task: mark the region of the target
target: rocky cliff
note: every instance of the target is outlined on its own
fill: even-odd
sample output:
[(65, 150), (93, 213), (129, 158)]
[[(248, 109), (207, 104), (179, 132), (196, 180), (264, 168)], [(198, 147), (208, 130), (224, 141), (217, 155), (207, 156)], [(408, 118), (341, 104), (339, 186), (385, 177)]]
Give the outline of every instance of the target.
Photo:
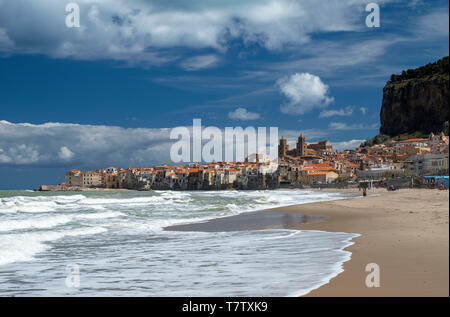
[(392, 75), (390, 80), (383, 89), (383, 98), (380, 116), (381, 125), (379, 133), (391, 136), (407, 133), (413, 133), (419, 131), (423, 133), (438, 132), (443, 131), (448, 124), (449, 116), (449, 71), (448, 56), (434, 63), (425, 66), (405, 71), (400, 75)]

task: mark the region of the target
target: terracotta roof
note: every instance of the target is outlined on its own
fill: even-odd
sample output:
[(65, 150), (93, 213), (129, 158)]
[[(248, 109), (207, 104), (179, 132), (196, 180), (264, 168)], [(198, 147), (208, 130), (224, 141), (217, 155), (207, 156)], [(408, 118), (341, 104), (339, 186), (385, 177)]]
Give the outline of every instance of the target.
[(409, 139), (401, 141), (399, 142), (403, 143), (410, 142), (427, 141), (429, 139), (417, 138), (411, 138), (413, 139)]
[(333, 167), (329, 164), (324, 163), (322, 164), (307, 164), (306, 167), (328, 167), (332, 168)]
[(310, 172), (312, 173), (308, 173), (308, 175), (325, 175), (329, 173), (330, 172)]

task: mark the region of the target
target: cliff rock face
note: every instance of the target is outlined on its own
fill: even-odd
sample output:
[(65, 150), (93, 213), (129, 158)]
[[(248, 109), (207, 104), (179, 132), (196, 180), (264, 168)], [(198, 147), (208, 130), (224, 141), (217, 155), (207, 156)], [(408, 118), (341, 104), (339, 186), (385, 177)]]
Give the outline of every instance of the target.
[[(392, 136), (419, 131), (426, 133), (443, 131), (445, 123), (449, 121), (449, 90), (448, 57), (447, 62), (446, 70), (439, 73), (424, 73), (423, 69), (437, 63), (433, 63), (415, 70), (410, 70), (401, 75), (393, 75), (383, 90), (383, 98), (380, 116), (381, 125), (380, 129), (380, 133)], [(415, 72), (413, 77), (406, 75), (416, 71), (421, 72), (417, 77)]]

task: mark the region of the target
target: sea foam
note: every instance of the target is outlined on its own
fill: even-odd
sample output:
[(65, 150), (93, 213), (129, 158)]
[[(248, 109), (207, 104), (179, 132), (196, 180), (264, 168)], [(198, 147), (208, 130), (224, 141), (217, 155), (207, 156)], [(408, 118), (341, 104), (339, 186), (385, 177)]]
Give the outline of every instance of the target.
[[(264, 230), (209, 233), (205, 232), (181, 232), (163, 231), (168, 226), (205, 221), (257, 210), (310, 202), (343, 199), (345, 195), (334, 193), (288, 190), (266, 191), (202, 191), (180, 192), (165, 191), (145, 192), (91, 192), (57, 195), (24, 192), (22, 196), (0, 197), (0, 264), (18, 280), (25, 278), (37, 289), (46, 291), (21, 291), (16, 284), (9, 284), (9, 278), (0, 274), (0, 295), (72, 295), (64, 286), (64, 280), (56, 284), (54, 268), (65, 268), (67, 263), (78, 263), (82, 269), (83, 279), (87, 290), (82, 295), (182, 296), (282, 296), (303, 294), (325, 283), (342, 270), (342, 263), (350, 258), (350, 252), (344, 250), (356, 235), (347, 233), (338, 233), (286, 230)], [(123, 277), (119, 282), (117, 276)]]

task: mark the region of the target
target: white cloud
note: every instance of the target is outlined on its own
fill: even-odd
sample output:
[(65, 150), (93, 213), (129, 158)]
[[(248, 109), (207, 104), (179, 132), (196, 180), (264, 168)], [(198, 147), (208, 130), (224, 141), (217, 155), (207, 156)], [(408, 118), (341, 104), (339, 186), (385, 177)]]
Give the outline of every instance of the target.
[(348, 130), (358, 128), (363, 128), (362, 124), (349, 126), (348, 124), (341, 122), (331, 122), (329, 125), (329, 129), (338, 130)]
[[(108, 59), (159, 64), (180, 59), (178, 48), (209, 49), (224, 52), (234, 40), (241, 40), (247, 44), (256, 44), (271, 50), (277, 50), (287, 45), (299, 45), (309, 42), (311, 34), (320, 32), (352, 31), (360, 28), (360, 17), (358, 13), (364, 8), (365, 0), (331, 0), (326, 2), (286, 0), (210, 1), (181, 1), (101, 0), (80, 0), (76, 2), (80, 5), (80, 28), (66, 28), (64, 24), (66, 2), (58, 0), (35, 1), (31, 0), (17, 0), (13, 1), (0, 1), (0, 28), (4, 29), (12, 42), (16, 53), (37, 53), (59, 58), (66, 57), (81, 59)], [(171, 53), (167, 49), (174, 49)]]
[(194, 71), (212, 67), (217, 65), (219, 61), (219, 59), (216, 55), (210, 54), (206, 55), (196, 56), (185, 60), (180, 63), (180, 66), (184, 69), (188, 71)]
[[(26, 123), (12, 123), (5, 121), (0, 121), (0, 166), (45, 166), (71, 168), (94, 169), (112, 165), (120, 167), (156, 165), (162, 163), (170, 163), (170, 147), (176, 141), (169, 138), (170, 129), (124, 128), (113, 126), (103, 126), (57, 123), (34, 124)], [(332, 123), (329, 129), (306, 129), (301, 131), (306, 137), (308, 142), (313, 140), (327, 139), (333, 134), (332, 129), (375, 129), (376, 125), (365, 127), (359, 124), (349, 125), (342, 123)], [(294, 146), (300, 131), (296, 130), (279, 130), (278, 137), (285, 136), (288, 140), (290, 145)], [(342, 142), (333, 142), (333, 148), (341, 150), (358, 146), (363, 140), (353, 140)]]
[(357, 65), (366, 65), (376, 60), (385, 54), (388, 47), (395, 44), (400, 40), (396, 37), (386, 36), (381, 39), (377, 38), (363, 39), (359, 41), (349, 40), (330, 41), (326, 40), (313, 41), (302, 47), (302, 52), (304, 56), (290, 60), (285, 60), (268, 64), (266, 68), (276, 71), (282, 71), (287, 72), (293, 69), (301, 69), (307, 72), (328, 76), (343, 69)]
[(408, 6), (413, 7), (414, 7), (414, 8), (423, 4), (423, 0), (411, 0), (408, 5)]
[(0, 52), (6, 52), (10, 51), (13, 47), (14, 44), (7, 34), (5, 29), (1, 28), (0, 29)]
[(449, 18), (448, 7), (429, 13), (420, 18), (417, 27), (417, 31), (418, 35), (421, 40), (425, 37), (425, 39), (436, 38), (442, 37), (448, 40), (449, 34)]
[(255, 120), (260, 118), (260, 114), (252, 112), (247, 111), (245, 108), (237, 108), (237, 109), (233, 111), (228, 113), (228, 117), (231, 119), (242, 120)]
[(366, 140), (353, 139), (353, 140), (337, 142), (333, 142), (333, 148), (338, 151), (348, 150), (352, 150), (359, 146), (361, 143), (365, 141)]
[(343, 109), (333, 110), (324, 110), (320, 113), (319, 117), (322, 118), (326, 118), (334, 116), (349, 116), (353, 114), (353, 107), (349, 106), (347, 106), (347, 107)]
[(358, 124), (352, 124), (350, 125), (346, 123), (340, 122), (331, 122), (329, 125), (329, 129), (332, 130), (359, 130), (368, 129), (372, 130), (374, 129), (378, 129), (378, 124), (376, 123), (370, 125)]
[(308, 73), (295, 73), (295, 74), (281, 78), (276, 83), (282, 94), (288, 99), (288, 103), (282, 105), (280, 109), (283, 113), (294, 114), (302, 114), (318, 107), (324, 107), (333, 101), (333, 98), (328, 96), (328, 86), (322, 82), (319, 77)]
[(61, 147), (59, 152), (58, 155), (61, 159), (66, 160), (67, 160), (71, 159), (74, 155), (74, 154), (68, 147), (64, 146), (62, 147)]
[[(137, 167), (171, 163), (170, 154), (171, 145), (176, 141), (169, 138), (171, 128), (156, 129), (138, 128), (125, 128), (114, 126), (90, 125), (59, 123), (32, 124), (28, 123), (12, 123), (0, 120), (0, 166), (31, 166), (94, 169), (110, 166), (124, 167), (133, 166)], [(308, 140), (326, 139), (330, 135), (328, 130), (314, 129), (303, 129), (302, 132)], [(300, 132), (297, 130), (279, 130), (278, 137), (285, 136), (294, 146)]]
[(360, 110), (363, 115), (365, 115), (367, 113), (368, 109), (367, 107), (360, 107)]
[(114, 165), (125, 167), (132, 165), (140, 166), (163, 162), (170, 162), (170, 145), (174, 142), (169, 139), (169, 129), (149, 129), (141, 128), (129, 129), (112, 126), (103, 126), (57, 123), (34, 124), (24, 123), (12, 123), (5, 121), (0, 121), (0, 165), (62, 166), (69, 167), (88, 167), (93, 168)]
[(9, 164), (9, 163), (16, 164), (28, 164), (37, 162), (40, 158), (39, 152), (33, 144), (21, 144), (17, 145), (12, 143), (10, 147), (3, 147), (0, 141), (0, 164), (4, 163)]

